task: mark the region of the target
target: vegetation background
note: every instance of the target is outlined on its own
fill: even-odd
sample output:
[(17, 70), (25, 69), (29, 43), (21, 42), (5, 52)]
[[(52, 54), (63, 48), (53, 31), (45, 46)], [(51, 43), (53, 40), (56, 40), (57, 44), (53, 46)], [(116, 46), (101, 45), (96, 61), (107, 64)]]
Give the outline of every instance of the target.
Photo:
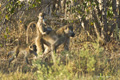
[[(120, 23), (120, 0), (0, 0), (0, 80), (55, 80), (119, 80), (120, 78)], [(26, 44), (26, 29), (28, 26), (30, 22), (35, 21), (37, 22), (38, 18), (37, 17), (40, 12), (44, 12), (47, 14), (45, 17), (48, 26), (53, 27), (51, 28), (56, 29), (66, 24), (73, 24), (74, 29), (75, 33), (76, 34), (74, 38), (71, 38), (70, 45), (70, 51), (66, 51), (62, 50), (62, 45), (58, 50), (56, 54), (55, 54), (57, 62), (57, 65), (52, 65), (52, 61), (43, 61), (40, 59), (36, 60), (32, 62), (33, 65), (31, 66), (23, 63), (23, 59), (21, 58), (17, 59), (17, 61), (12, 62), (12, 66), (8, 67), (8, 61), (9, 57), (7, 57), (7, 53), (12, 50), (15, 46), (19, 45)], [(29, 40), (30, 44), (32, 41), (34, 30), (34, 25), (30, 29)]]

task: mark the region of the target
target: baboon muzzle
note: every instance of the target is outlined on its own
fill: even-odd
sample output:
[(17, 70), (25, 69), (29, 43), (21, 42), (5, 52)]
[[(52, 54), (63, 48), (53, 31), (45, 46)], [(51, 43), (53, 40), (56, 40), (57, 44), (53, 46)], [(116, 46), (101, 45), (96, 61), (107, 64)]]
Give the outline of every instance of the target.
[(72, 32), (71, 37), (74, 37), (75, 35), (75, 33), (73, 33)]

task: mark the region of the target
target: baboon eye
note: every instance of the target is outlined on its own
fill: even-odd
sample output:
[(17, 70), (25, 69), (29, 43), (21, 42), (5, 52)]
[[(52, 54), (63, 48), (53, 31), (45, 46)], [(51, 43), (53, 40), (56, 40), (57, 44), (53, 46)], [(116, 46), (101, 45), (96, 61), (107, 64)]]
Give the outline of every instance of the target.
[(32, 48), (32, 46), (29, 47)]

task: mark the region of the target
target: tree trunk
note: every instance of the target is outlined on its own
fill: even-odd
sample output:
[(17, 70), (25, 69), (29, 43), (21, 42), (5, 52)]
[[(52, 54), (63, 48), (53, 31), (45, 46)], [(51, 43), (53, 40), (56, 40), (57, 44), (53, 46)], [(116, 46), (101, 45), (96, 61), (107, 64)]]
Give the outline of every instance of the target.
[(116, 5), (116, 0), (112, 0), (112, 4), (113, 14), (115, 16), (117, 16)]
[(104, 29), (104, 37), (105, 41), (109, 41), (110, 40), (110, 36), (108, 34), (108, 30), (107, 17), (107, 13), (106, 15), (107, 11), (107, 5), (106, 7), (107, 1), (105, 0), (103, 0), (103, 1), (102, 5), (103, 3), (102, 12), (103, 23)]
[(118, 4), (119, 2), (118, 7), (119, 12), (118, 15), (118, 28), (120, 28), (120, 0), (118, 0)]

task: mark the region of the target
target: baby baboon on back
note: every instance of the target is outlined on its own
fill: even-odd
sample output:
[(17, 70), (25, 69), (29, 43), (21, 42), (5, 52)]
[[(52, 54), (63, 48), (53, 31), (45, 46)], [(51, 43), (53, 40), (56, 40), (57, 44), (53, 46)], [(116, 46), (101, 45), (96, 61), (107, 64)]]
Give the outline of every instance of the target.
[(32, 57), (30, 56), (34, 57), (32, 55), (33, 53), (36, 57), (37, 56), (37, 52), (36, 54), (37, 48), (36, 50), (36, 45), (32, 45), (28, 47), (26, 45), (22, 46), (18, 46), (14, 48), (14, 50), (9, 52), (7, 56), (9, 57), (11, 54), (12, 56), (9, 60), (9, 67), (10, 65), (10, 64), (12, 61), (18, 57), (18, 55), (23, 54), (24, 56), (24, 58), (27, 64), (29, 64), (28, 57)]
[(42, 35), (46, 34), (45, 27), (46, 24), (44, 20), (45, 13), (39, 13), (38, 19), (39, 17), (36, 27), (37, 27), (37, 31), (38, 35), (40, 32)]
[(37, 36), (35, 40), (35, 44), (37, 48), (37, 54), (39, 54), (39, 53), (44, 51), (43, 42), (42, 44), (43, 40), (42, 42), (42, 36), (46, 34), (45, 29), (44, 15), (44, 13), (39, 13), (38, 19), (39, 17), (39, 19), (36, 26), (37, 34)]
[(44, 50), (43, 43), (41, 42), (43, 42), (41, 38), (42, 38), (43, 35), (48, 34), (53, 30), (49, 27), (45, 28), (45, 24), (46, 25), (44, 21), (44, 15), (46, 14), (42, 13), (39, 13), (38, 19), (39, 17), (37, 24), (35, 22), (31, 22), (28, 26), (26, 35), (27, 37), (26, 42), (28, 45), (28, 32), (31, 24), (35, 24), (36, 25), (36, 29), (37, 35), (36, 33), (37, 37), (35, 39), (35, 44), (37, 48), (37, 53), (44, 52)]

